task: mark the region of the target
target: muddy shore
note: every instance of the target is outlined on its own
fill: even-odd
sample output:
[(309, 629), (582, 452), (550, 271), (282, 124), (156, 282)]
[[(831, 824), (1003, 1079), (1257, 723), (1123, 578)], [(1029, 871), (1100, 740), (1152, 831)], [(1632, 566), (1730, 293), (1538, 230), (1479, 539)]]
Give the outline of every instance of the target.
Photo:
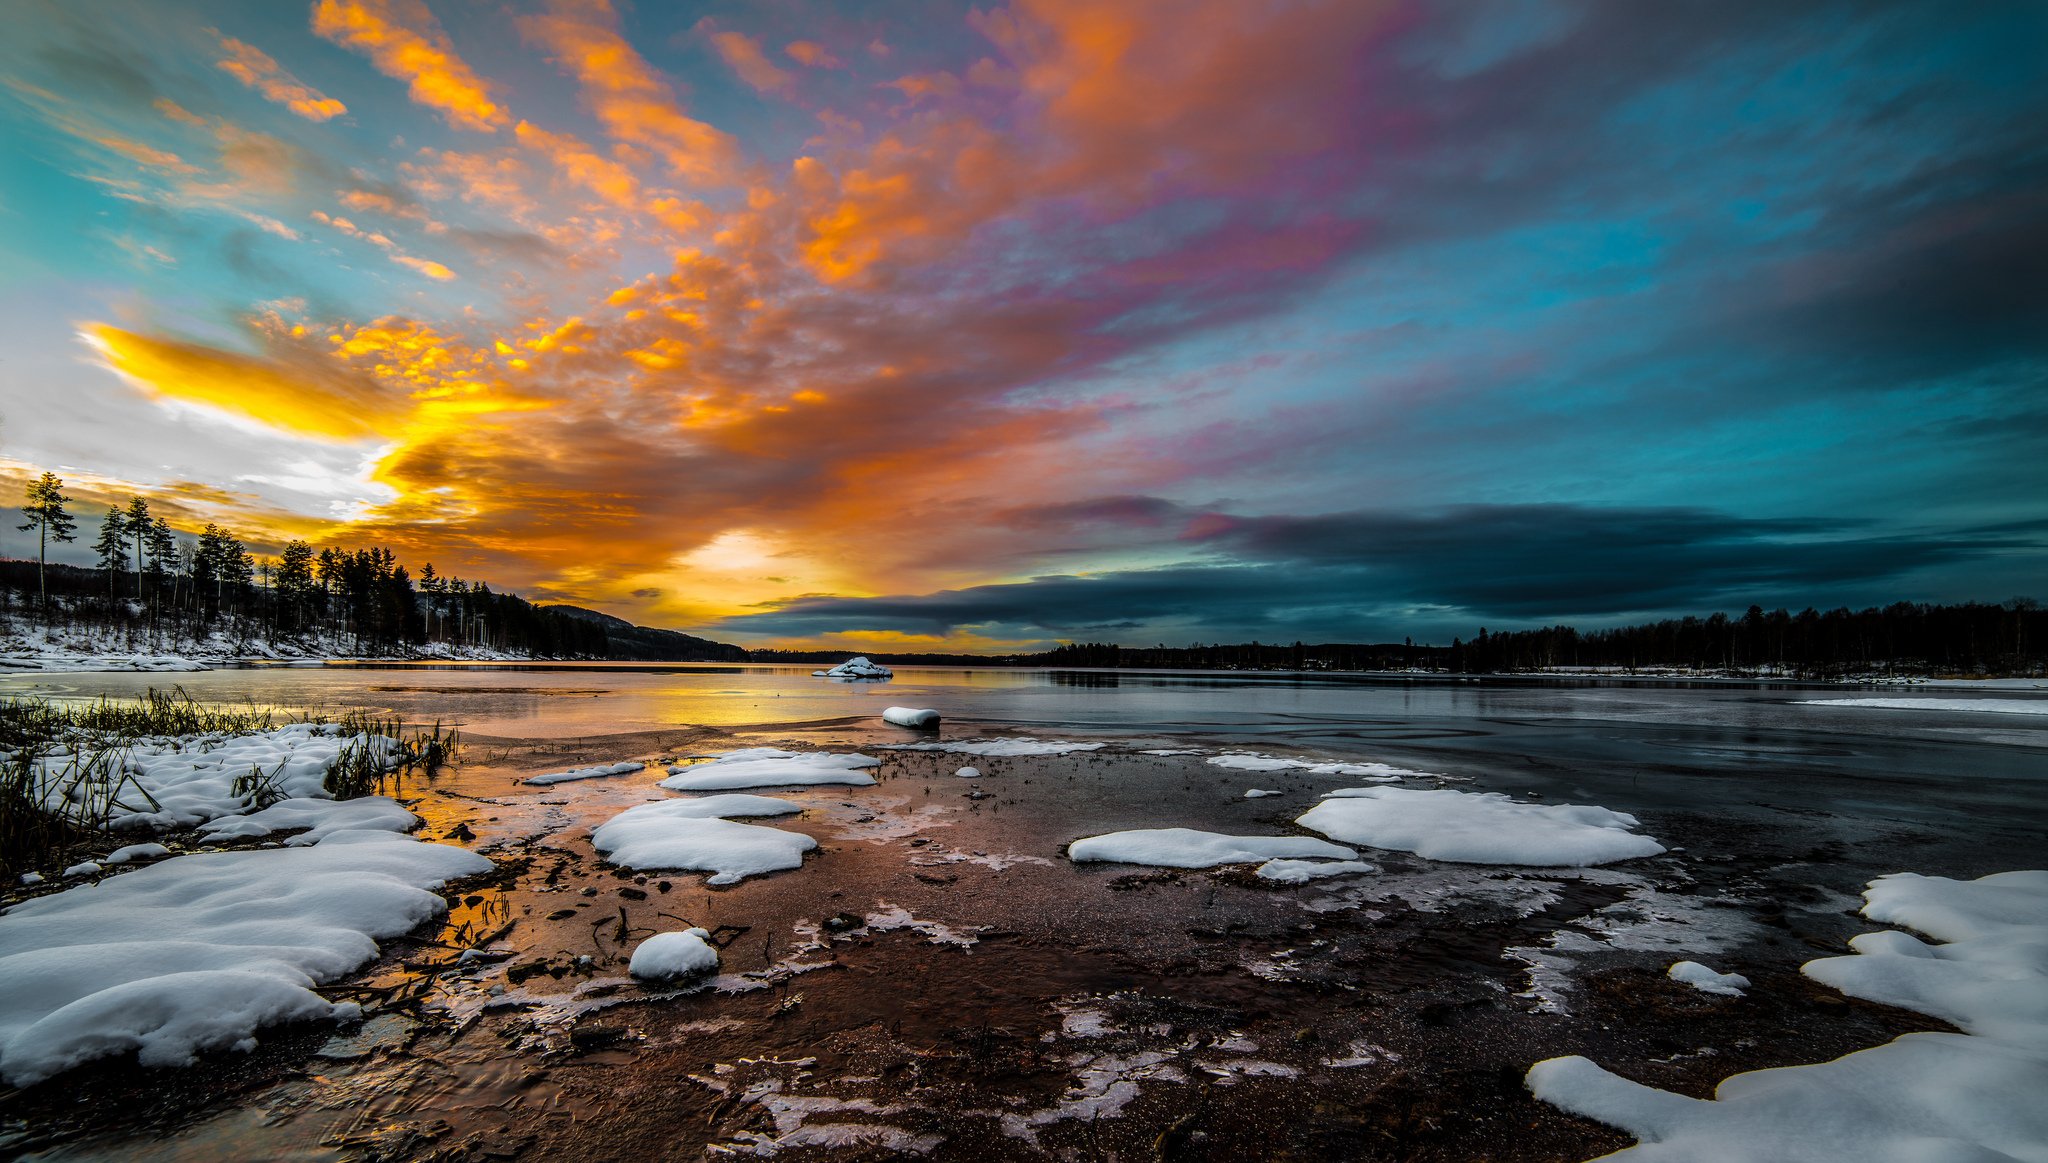
[[(773, 822), (821, 842), (803, 868), (713, 890), (697, 874), (639, 874), (603, 863), (588, 830), (627, 806), (674, 796), (654, 786), (665, 760), (761, 743), (848, 751), (904, 737), (844, 719), (750, 731), (681, 730), (579, 739), (470, 739), (462, 764), (408, 779), (399, 795), (423, 819), (422, 835), (489, 854), (498, 872), (451, 889), (448, 923), (392, 945), (373, 969), (327, 992), (364, 1003), (359, 1027), (272, 1030), (258, 1050), (175, 1072), (102, 1065), (0, 1097), (0, 1153), (35, 1159), (306, 1159), (687, 1158), (724, 1153), (844, 1158), (1395, 1159), (1581, 1160), (1627, 1145), (1628, 1138), (1530, 1099), (1521, 1078), (1535, 1060), (1580, 1052), (1632, 1079), (1702, 1097), (1735, 1071), (1824, 1060), (1938, 1022), (1837, 995), (1798, 976), (1798, 965), (1873, 927), (1853, 914), (1857, 886), (1882, 871), (1954, 862), (1962, 839), (1932, 827), (1770, 807), (1772, 827), (1758, 828), (1755, 809), (1634, 809), (1670, 854), (1583, 872), (1438, 864), (1395, 853), (1366, 853), (1382, 871), (1289, 887), (1258, 880), (1241, 867), (1195, 872), (1067, 862), (1069, 840), (1117, 828), (1182, 826), (1257, 835), (1301, 832), (1292, 819), (1345, 779), (1294, 772), (1247, 774), (1142, 749), (1204, 741), (1119, 739), (1103, 750), (1022, 759), (883, 750), (875, 787), (774, 790), (807, 810)], [(694, 924), (721, 945), (721, 977), (690, 989), (649, 988), (626, 977), (625, 962), (638, 939)], [(1755, 985), (1742, 999), (1708, 996), (1663, 976), (1685, 956), (1744, 973)], [(545, 787), (517, 782), (541, 771), (633, 758), (650, 763), (645, 773)], [(1499, 784), (1444, 764), (1452, 786)], [(1855, 840), (1890, 827), (1882, 855)], [(1251, 785), (1283, 793), (1247, 801)]]

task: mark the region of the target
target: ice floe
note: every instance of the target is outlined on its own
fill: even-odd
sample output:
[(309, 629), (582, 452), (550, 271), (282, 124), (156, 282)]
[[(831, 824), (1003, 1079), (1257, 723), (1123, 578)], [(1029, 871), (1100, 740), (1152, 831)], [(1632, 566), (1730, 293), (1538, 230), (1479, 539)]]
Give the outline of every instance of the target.
[(1347, 860), (1356, 858), (1357, 852), (1316, 838), (1293, 836), (1235, 836), (1183, 828), (1127, 830), (1075, 840), (1068, 847), (1067, 856), (1075, 862), (1118, 862), (1180, 868), (1200, 868), (1281, 858), (1324, 857)]
[(710, 933), (701, 927), (660, 933), (646, 939), (636, 946), (629, 962), (629, 974), (638, 979), (665, 981), (701, 976), (715, 971), (720, 963), (718, 952), (709, 942)]
[(1260, 878), (1290, 884), (1297, 884), (1333, 876), (1378, 872), (1377, 866), (1365, 862), (1349, 860), (1316, 861), (1292, 859), (1274, 859), (1262, 864), (1255, 872)]
[(1393, 781), (1408, 777), (1434, 778), (1434, 774), (1396, 767), (1381, 763), (1362, 763), (1300, 759), (1249, 753), (1228, 753), (1207, 758), (1207, 764), (1227, 769), (1254, 772), (1271, 772), (1297, 770), (1310, 774), (1362, 778), (1378, 781)]
[(979, 757), (1021, 757), (1059, 755), (1103, 749), (1107, 744), (1099, 742), (1089, 743), (1012, 738), (1004, 739), (880, 745), (878, 749), (909, 751), (929, 751), (971, 755)]
[(1519, 803), (1500, 793), (1383, 788), (1341, 788), (1296, 821), (1303, 826), (1348, 843), (1412, 852), (1428, 859), (1456, 862), (1562, 867), (1582, 867), (1661, 854), (1665, 849), (1659, 842), (1630, 830), (1639, 823), (1633, 816), (1596, 806)]
[(813, 672), (813, 677), (824, 677), (842, 679), (888, 679), (893, 677), (893, 671), (886, 666), (873, 662), (865, 656), (856, 656), (832, 668)]
[(1803, 700), (1806, 705), (1835, 708), (1851, 708), (1990, 713), (2039, 716), (2048, 715), (2048, 699), (1970, 699), (1948, 698), (1863, 698), (1859, 699)]
[(691, 791), (783, 786), (828, 785), (870, 786), (876, 782), (864, 769), (880, 766), (880, 760), (865, 755), (818, 752), (797, 752), (767, 748), (753, 748), (732, 752), (702, 764), (670, 767), (670, 775), (658, 785), (671, 790)]
[(529, 785), (548, 786), (563, 783), (635, 773), (644, 770), (646, 765), (640, 762), (625, 761), (606, 765), (592, 766), (531, 777), (521, 781)]
[(912, 729), (937, 729), (942, 718), (936, 709), (892, 706), (881, 712), (884, 721), (896, 726)]
[(353, 1018), (356, 1005), (331, 1002), (312, 990), (354, 971), (377, 956), (377, 940), (401, 935), (445, 913), (446, 905), (431, 889), (493, 867), (487, 859), (469, 851), (381, 831), (350, 831), (310, 846), (182, 856), (15, 906), (0, 921), (0, 1073), (11, 1085), (26, 1086), (97, 1058), (135, 1052), (144, 1066), (186, 1065), (202, 1050), (253, 1048), (257, 1029), (287, 1021)]
[(615, 864), (644, 870), (667, 869), (710, 872), (709, 885), (730, 885), (752, 875), (800, 867), (805, 854), (818, 846), (810, 836), (769, 827), (736, 823), (723, 817), (784, 815), (802, 810), (801, 805), (768, 797), (745, 795), (723, 795), (666, 801), (629, 808), (592, 831), (593, 846)]
[(2048, 1108), (2039, 1098), (2048, 1092), (2048, 870), (1997, 874), (1969, 882), (1901, 873), (1870, 882), (1863, 913), (1872, 920), (1909, 926), (1943, 944), (1931, 945), (1898, 930), (1866, 934), (1851, 941), (1855, 955), (1817, 960), (1802, 967), (1807, 976), (1856, 997), (1907, 1008), (1952, 1022), (1964, 1033), (1914, 1033), (1825, 1063), (1741, 1073), (1722, 1081), (1712, 1101), (1697, 1100), (1623, 1079), (1581, 1056), (1545, 1060), (1530, 1069), (1527, 1086), (1541, 1100), (1634, 1134), (1640, 1145), (1608, 1157), (1646, 1160), (1769, 1159), (1787, 1163), (1847, 1159), (1891, 1163), (2048, 1158)]
[(1726, 996), (1740, 997), (1751, 984), (1747, 978), (1738, 974), (1718, 972), (1696, 961), (1684, 960), (1672, 964), (1666, 973), (1671, 979), (1691, 986), (1699, 991)]

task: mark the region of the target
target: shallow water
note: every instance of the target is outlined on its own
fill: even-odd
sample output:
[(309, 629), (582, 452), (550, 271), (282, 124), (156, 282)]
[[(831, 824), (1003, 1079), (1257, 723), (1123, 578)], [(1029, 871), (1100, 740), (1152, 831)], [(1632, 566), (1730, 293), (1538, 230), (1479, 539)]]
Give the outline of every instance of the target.
[[(399, 946), (354, 984), (378, 1018), (331, 1044), (326, 1030), (267, 1035), (264, 1050), (178, 1073), (102, 1068), (12, 1097), (0, 1144), (54, 1158), (566, 1158), (831, 1151), (878, 1158), (926, 1149), (941, 1158), (1074, 1157), (1565, 1158), (1595, 1155), (1624, 1141), (1526, 1098), (1519, 1073), (1538, 1058), (1581, 1051), (1655, 1084), (1703, 1094), (1729, 1071), (1827, 1058), (1930, 1022), (1873, 1006), (1842, 1006), (1796, 976), (1797, 964), (1870, 927), (1848, 913), (1863, 881), (1892, 870), (1963, 876), (2048, 864), (2048, 722), (2030, 717), (1810, 706), (1855, 689), (1714, 685), (1398, 683), (1276, 676), (906, 669), (890, 684), (833, 684), (792, 667), (399, 667), (257, 668), (176, 676), (196, 698), (337, 711), (354, 707), (458, 725), (471, 740), (463, 765), (401, 787), (431, 838), (472, 845), (502, 862), (505, 876), (464, 891), (445, 930)], [(1221, 770), (1194, 756), (1143, 756), (1145, 747), (1238, 748), (1384, 761), (1446, 776), (1450, 785), (1632, 811), (1674, 854), (1586, 872), (1457, 866), (1368, 851), (1383, 872), (1282, 889), (1233, 873), (1068, 864), (1065, 842), (1114, 828), (1182, 826), (1273, 835), (1344, 778)], [(803, 816), (765, 822), (812, 834), (823, 846), (801, 869), (711, 890), (695, 874), (631, 876), (598, 863), (587, 830), (625, 807), (660, 798), (661, 759), (765, 741), (885, 755), (877, 787), (762, 790), (804, 804)], [(688, 922), (722, 929), (728, 989), (677, 995), (622, 980), (632, 941)], [(947, 739), (986, 733), (1108, 740), (1105, 750), (1022, 760), (880, 750), (921, 736), (877, 722), (892, 703), (941, 709)], [(1660, 976), (1681, 955), (1739, 969), (1759, 985), (1741, 1006), (1707, 1002)], [(165, 676), (67, 675), (0, 680), (0, 693), (136, 694)], [(522, 776), (633, 757), (651, 762), (643, 774), (536, 788)], [(452, 952), (494, 934), (503, 962), (457, 971)], [(835, 935), (818, 924), (842, 912), (862, 923)]]

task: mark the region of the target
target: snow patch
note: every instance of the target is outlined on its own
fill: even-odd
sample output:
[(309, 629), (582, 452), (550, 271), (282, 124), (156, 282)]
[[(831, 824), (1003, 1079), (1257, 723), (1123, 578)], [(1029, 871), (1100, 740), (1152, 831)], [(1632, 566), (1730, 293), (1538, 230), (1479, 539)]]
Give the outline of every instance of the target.
[(801, 867), (804, 854), (818, 847), (810, 836), (774, 828), (730, 822), (727, 816), (770, 816), (802, 811), (800, 804), (753, 795), (723, 795), (659, 802), (627, 809), (592, 831), (592, 844), (614, 864), (644, 870), (669, 869), (711, 872), (707, 885), (730, 885), (752, 875)]
[(1264, 879), (1290, 884), (1300, 884), (1316, 879), (1342, 875), (1373, 873), (1378, 871), (1376, 866), (1365, 862), (1349, 860), (1329, 861), (1315, 861), (1279, 859), (1267, 861), (1256, 870), (1256, 875)]
[(547, 786), (563, 783), (628, 774), (645, 770), (645, 763), (628, 761), (604, 765), (593, 766), (531, 777), (522, 781), (528, 785)]
[(1698, 962), (1688, 960), (1675, 962), (1666, 973), (1671, 979), (1691, 986), (1699, 991), (1724, 996), (1741, 997), (1751, 983), (1746, 977), (1736, 974), (1718, 972)]
[(1594, 806), (1517, 803), (1501, 793), (1383, 788), (1340, 789), (1296, 820), (1299, 824), (1343, 841), (1385, 849), (1408, 851), (1432, 860), (1471, 863), (1582, 867), (1661, 854), (1664, 846), (1630, 830), (1638, 824), (1633, 816)]
[(720, 962), (718, 951), (708, 943), (710, 933), (701, 927), (686, 930), (660, 933), (648, 938), (635, 947), (629, 963), (629, 974), (638, 979), (665, 981), (696, 977), (716, 971)]
[(1074, 862), (1117, 862), (1180, 868), (1200, 868), (1292, 857), (1326, 857), (1349, 860), (1356, 857), (1356, 851), (1313, 838), (1290, 836), (1236, 836), (1182, 828), (1129, 830), (1080, 839), (1069, 844), (1067, 855)]
[(912, 729), (936, 729), (940, 722), (941, 716), (937, 710), (892, 706), (882, 712), (883, 721), (896, 726)]
[(358, 831), (408, 833), (419, 822), (414, 815), (389, 797), (377, 796), (338, 801), (323, 799), (286, 799), (249, 815), (218, 818), (201, 826), (201, 833), (209, 840), (262, 837), (278, 832), (304, 830), (286, 841), (286, 846), (299, 847), (318, 843), (338, 833)]
[(828, 785), (870, 786), (876, 782), (864, 769), (879, 766), (880, 760), (865, 755), (816, 752), (796, 752), (767, 748), (753, 748), (730, 753), (700, 764), (670, 767), (670, 775), (658, 785), (671, 790), (694, 791), (757, 787)]
[(1107, 744), (1099, 742), (1088, 743), (1012, 738), (1004, 739), (881, 745), (879, 749), (909, 751), (931, 751), (971, 755), (979, 757), (1020, 757), (1058, 755), (1103, 749)]
[(893, 677), (893, 671), (886, 666), (875, 663), (864, 656), (856, 656), (832, 668), (813, 672), (813, 677), (823, 677), (839, 679), (888, 679)]
[(1857, 708), (2010, 714), (2039, 716), (2048, 715), (2048, 700), (2014, 699), (1898, 698), (1865, 698), (1833, 700), (1801, 700), (1808, 705), (1836, 708)]

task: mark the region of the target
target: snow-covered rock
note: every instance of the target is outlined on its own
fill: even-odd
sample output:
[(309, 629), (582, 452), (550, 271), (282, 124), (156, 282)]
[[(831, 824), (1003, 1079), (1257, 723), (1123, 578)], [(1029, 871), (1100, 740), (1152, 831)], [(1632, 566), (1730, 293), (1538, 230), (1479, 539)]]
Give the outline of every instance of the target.
[(832, 668), (813, 672), (813, 677), (824, 677), (840, 679), (888, 679), (893, 677), (893, 672), (890, 668), (873, 662), (864, 656), (856, 656)]
[(1432, 860), (1556, 867), (1583, 867), (1661, 854), (1665, 849), (1657, 841), (1631, 831), (1639, 823), (1633, 816), (1596, 806), (1519, 804), (1503, 794), (1379, 787), (1339, 789), (1296, 820), (1299, 824), (1342, 841), (1384, 849), (1408, 851)]
[(937, 710), (892, 706), (881, 712), (884, 721), (896, 726), (918, 730), (935, 729), (939, 726), (941, 717)]
[(963, 766), (956, 770), (955, 775), (960, 778), (976, 779), (981, 777), (982, 773), (978, 768), (971, 766)]
[(521, 782), (531, 785), (548, 786), (563, 783), (635, 773), (644, 770), (645, 763), (627, 761), (604, 765), (599, 765), (530, 777)]
[(1235, 836), (1182, 828), (1121, 831), (1077, 840), (1068, 845), (1067, 857), (1076, 862), (1118, 862), (1181, 868), (1200, 868), (1289, 857), (1356, 858), (1356, 851), (1313, 838), (1292, 836)]
[(1746, 977), (1736, 974), (1718, 972), (1698, 962), (1686, 960), (1674, 963), (1666, 973), (1671, 979), (1689, 985), (1702, 992), (1726, 996), (1741, 997), (1751, 983)]
[(686, 930), (660, 933), (646, 939), (636, 946), (629, 963), (629, 974), (644, 980), (666, 981), (695, 977), (714, 972), (720, 964), (718, 951), (709, 942), (710, 933), (701, 927)]
[(668, 869), (711, 872), (708, 885), (730, 885), (752, 875), (800, 867), (805, 854), (818, 846), (810, 836), (769, 827), (735, 823), (724, 817), (756, 817), (782, 815), (802, 811), (802, 806), (789, 801), (753, 795), (719, 795), (651, 803), (627, 809), (592, 831), (595, 848), (615, 864), (643, 870)]
[(1378, 872), (1376, 865), (1354, 860), (1313, 861), (1290, 859), (1269, 860), (1255, 871), (1260, 878), (1291, 884), (1297, 884), (1332, 876)]
[(669, 767), (671, 774), (658, 785), (671, 790), (693, 791), (764, 787), (816, 785), (870, 786), (876, 781), (864, 770), (879, 766), (880, 760), (865, 755), (818, 752), (797, 752), (768, 748), (751, 748), (729, 753), (702, 764)]
[(1098, 750), (1105, 747), (1106, 743), (1094, 742), (1087, 743), (1014, 738), (1008, 739), (877, 745), (880, 750), (928, 751), (970, 755), (980, 757), (1023, 757), (1057, 755)]
[(377, 939), (399, 936), (445, 913), (445, 902), (431, 890), (451, 880), (491, 869), (488, 859), (461, 849), (379, 831), (353, 831), (311, 846), (179, 856), (111, 878), (16, 905), (0, 921), (0, 1073), (11, 1085), (27, 1086), (94, 1059), (134, 1051), (145, 1066), (185, 1065), (201, 1050), (254, 1047), (256, 1029), (281, 1022), (354, 1017), (355, 1004), (330, 1002), (311, 989), (351, 973), (377, 956)]
[(1965, 1033), (1915, 1033), (1828, 1062), (1737, 1074), (1721, 1082), (1712, 1101), (1697, 1100), (1623, 1079), (1579, 1055), (1538, 1062), (1526, 1082), (1538, 1099), (1633, 1134), (1642, 1144), (1605, 1158), (1650, 1161), (1750, 1159), (1805, 1163), (1851, 1159), (1873, 1163), (1920, 1163), (1927, 1160), (2036, 1160), (2048, 1157), (2048, 1006), (2048, 870), (1996, 874), (1970, 882), (1900, 873), (1870, 882), (1862, 913), (1874, 920), (1910, 926), (1944, 944), (1931, 945), (1897, 930), (1867, 934), (1851, 940), (1855, 955), (1810, 961), (1801, 972), (1852, 996), (1915, 1010), (1951, 1022)]

